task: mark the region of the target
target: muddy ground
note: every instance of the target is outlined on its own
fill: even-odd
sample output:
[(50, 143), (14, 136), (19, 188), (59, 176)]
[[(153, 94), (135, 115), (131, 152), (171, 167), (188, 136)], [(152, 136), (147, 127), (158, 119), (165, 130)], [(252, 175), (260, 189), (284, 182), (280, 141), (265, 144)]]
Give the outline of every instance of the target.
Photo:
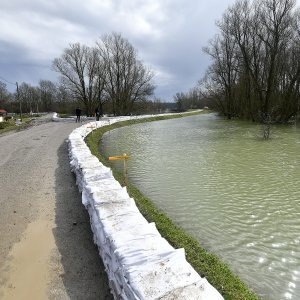
[(76, 185), (74, 175), (70, 172), (66, 140), (71, 131), (79, 125), (75, 123), (57, 123), (46, 121), (23, 131), (7, 134), (0, 136), (0, 264), (0, 299), (112, 299), (109, 289), (107, 277), (96, 247), (93, 242), (88, 215), (81, 202), (81, 197)]

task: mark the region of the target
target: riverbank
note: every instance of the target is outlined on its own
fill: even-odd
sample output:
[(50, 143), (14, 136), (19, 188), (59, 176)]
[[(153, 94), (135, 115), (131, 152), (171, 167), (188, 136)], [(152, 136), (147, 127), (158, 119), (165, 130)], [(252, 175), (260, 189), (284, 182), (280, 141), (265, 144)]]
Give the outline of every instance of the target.
[[(187, 259), (201, 276), (205, 276), (214, 287), (218, 289), (225, 299), (259, 299), (236, 275), (234, 275), (227, 265), (220, 261), (218, 257), (207, 252), (196, 240), (186, 233), (169, 218), (163, 213), (148, 199), (137, 189), (130, 182), (127, 187), (130, 196), (134, 198), (140, 211), (149, 222), (155, 222), (158, 229), (163, 237), (165, 237), (174, 248), (185, 248)], [(161, 116), (138, 120), (133, 120), (121, 122), (98, 129), (87, 137), (87, 142), (93, 154), (99, 158), (101, 162), (113, 169), (112, 165), (108, 161), (99, 151), (99, 145), (102, 135), (106, 132), (113, 129), (139, 123), (187, 116), (187, 114), (180, 114), (176, 115)], [(113, 170), (115, 178), (121, 183), (125, 183), (123, 175)]]

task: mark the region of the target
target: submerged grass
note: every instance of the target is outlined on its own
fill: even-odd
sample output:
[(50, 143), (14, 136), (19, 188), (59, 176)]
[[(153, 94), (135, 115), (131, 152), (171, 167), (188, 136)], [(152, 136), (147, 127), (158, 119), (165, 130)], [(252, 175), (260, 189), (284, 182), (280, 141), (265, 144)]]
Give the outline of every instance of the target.
[[(237, 276), (230, 270), (230, 268), (215, 255), (208, 252), (203, 248), (197, 240), (177, 225), (159, 209), (131, 183), (128, 183), (127, 188), (129, 195), (135, 199), (136, 204), (140, 211), (149, 222), (155, 222), (157, 228), (162, 236), (175, 248), (184, 248), (186, 253), (187, 260), (202, 277), (206, 277), (211, 284), (222, 294), (225, 299), (236, 300), (250, 300), (259, 299), (257, 295)], [(96, 130), (85, 139), (93, 155), (97, 156), (103, 164), (110, 167), (113, 171), (114, 176), (123, 186), (125, 178), (123, 174), (116, 171), (113, 166), (103, 154), (99, 152), (99, 144), (104, 133), (113, 129), (135, 124), (188, 116), (200, 113), (179, 114), (168, 116), (161, 116), (142, 119), (119, 122), (111, 125), (102, 127)]]

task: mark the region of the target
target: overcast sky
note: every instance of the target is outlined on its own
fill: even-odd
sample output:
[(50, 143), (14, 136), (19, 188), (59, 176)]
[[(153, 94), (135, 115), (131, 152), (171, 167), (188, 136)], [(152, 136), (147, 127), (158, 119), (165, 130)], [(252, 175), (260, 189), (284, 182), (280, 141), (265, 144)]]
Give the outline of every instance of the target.
[[(51, 66), (53, 59), (60, 56), (65, 48), (71, 43), (79, 42), (92, 47), (103, 34), (114, 32), (121, 33), (138, 51), (139, 58), (153, 69), (155, 73), (154, 81), (156, 86), (155, 95), (166, 101), (171, 101), (176, 92), (187, 92), (203, 75), (209, 63), (209, 58), (201, 50), (214, 35), (217, 31), (214, 21), (219, 20), (226, 9), (235, 0), (97, 0), (11, 0), (7, 1), (1, 0), (0, 5), (0, 76), (11, 82), (26, 82), (36, 86), (41, 78), (57, 82), (59, 75), (53, 71)], [(16, 87), (7, 83), (8, 88), (13, 92)]]

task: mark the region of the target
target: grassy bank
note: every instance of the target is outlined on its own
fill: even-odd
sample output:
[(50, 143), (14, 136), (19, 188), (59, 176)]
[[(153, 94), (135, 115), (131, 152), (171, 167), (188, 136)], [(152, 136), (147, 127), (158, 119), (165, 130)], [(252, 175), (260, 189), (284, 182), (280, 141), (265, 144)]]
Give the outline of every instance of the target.
[(32, 117), (30, 116), (23, 116), (22, 121), (23, 122), (19, 125), (16, 125), (16, 119), (9, 119), (8, 121), (2, 122), (0, 124), (0, 134), (11, 131), (19, 131), (23, 129), (25, 129), (29, 127), (32, 120)]
[[(185, 248), (187, 259), (194, 268), (202, 277), (206, 277), (211, 284), (222, 294), (225, 299), (239, 300), (240, 299), (258, 299), (258, 296), (249, 289), (246, 284), (241, 281), (236, 275), (234, 275), (227, 265), (220, 260), (217, 256), (207, 252), (194, 238), (177, 225), (160, 210), (133, 185), (130, 182), (127, 187), (129, 195), (134, 199), (140, 211), (149, 222), (155, 222), (158, 229), (162, 236), (167, 239), (174, 248)], [(99, 145), (102, 135), (106, 132), (113, 129), (134, 124), (167, 119), (176, 118), (187, 116), (187, 114), (179, 114), (175, 115), (162, 117), (156, 117), (138, 120), (133, 120), (121, 122), (99, 128), (87, 137), (86, 141), (93, 155), (97, 156), (102, 163), (108, 166), (113, 170), (114, 176), (122, 185), (124, 182), (124, 175), (114, 170), (113, 166), (102, 153), (99, 153)], [(196, 114), (192, 112), (190, 115)]]

